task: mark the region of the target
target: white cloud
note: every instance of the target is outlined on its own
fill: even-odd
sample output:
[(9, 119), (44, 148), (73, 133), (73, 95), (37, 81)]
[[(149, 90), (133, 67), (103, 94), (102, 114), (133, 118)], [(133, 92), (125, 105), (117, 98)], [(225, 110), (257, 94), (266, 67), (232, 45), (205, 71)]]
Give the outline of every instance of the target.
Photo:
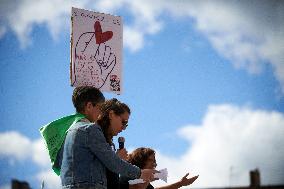
[(280, 1), (264, 1), (260, 2), (255, 0), (251, 1), (226, 1), (222, 0), (208, 1), (196, 1), (158, 1), (154, 3), (146, 1), (140, 4), (148, 3), (152, 6), (161, 9), (153, 13), (157, 19), (160, 13), (169, 12), (175, 17), (186, 17), (195, 20), (196, 28), (207, 37), (212, 46), (220, 55), (233, 62), (234, 66), (239, 69), (246, 69), (250, 73), (260, 73), (267, 62), (273, 67), (275, 76), (280, 83), (283, 94), (284, 92), (284, 26), (282, 23), (284, 19), (284, 2)]
[(11, 189), (11, 185), (9, 184), (5, 185), (0, 186), (0, 189)]
[(106, 0), (102, 0), (97, 2), (97, 3), (93, 8), (102, 12), (114, 12), (118, 9), (123, 8), (131, 13), (134, 19), (133, 23), (124, 25), (124, 34), (123, 38), (125, 47), (129, 48), (132, 52), (136, 52), (144, 47), (144, 39), (146, 35), (152, 35), (157, 33), (161, 30), (163, 26), (163, 22), (157, 18), (163, 10), (159, 7), (159, 2), (146, 0), (142, 1), (120, 0), (114, 1)]
[[(237, 185), (249, 185), (249, 171), (258, 167), (261, 174), (261, 182), (263, 185), (283, 183), (284, 173), (284, 165), (283, 161), (284, 157), (284, 117), (283, 113), (273, 111), (255, 110), (249, 107), (240, 107), (229, 104), (210, 106), (200, 125), (188, 125), (178, 130), (178, 134), (183, 138), (188, 141), (189, 146), (185, 153), (178, 157), (169, 157), (157, 150), (157, 155), (158, 169), (167, 167), (169, 172), (168, 183), (172, 183), (177, 181), (188, 172), (192, 175), (200, 174), (200, 178), (191, 187), (207, 187)], [(12, 131), (10, 132), (0, 133), (0, 156), (7, 156), (18, 161), (28, 159), (32, 159), (34, 163), (40, 166), (42, 170), (34, 177), (40, 182), (44, 179), (46, 188), (60, 188), (60, 179), (51, 169), (47, 153), (43, 143), (42, 139), (32, 141), (26, 137), (16, 132)], [(156, 182), (155, 185), (160, 185), (165, 183), (160, 182)]]
[(12, 165), (15, 160), (20, 161), (28, 159), (28, 160), (32, 159), (34, 163), (42, 167), (50, 167), (50, 162), (48, 154), (46, 148), (42, 139), (41, 138), (37, 140), (33, 141), (32, 141), (27, 137), (15, 131), (10, 131), (8, 132), (0, 133), (0, 156), (4, 156), (10, 158), (10, 161)]
[(4, 36), (6, 32), (6, 28), (2, 26), (0, 26), (0, 39)]
[[(70, 26), (68, 16), (71, 10), (71, 2), (67, 1), (55, 0), (43, 0), (39, 1), (35, 0), (25, 0), (21, 1), (17, 0), (5, 0), (1, 2), (0, 8), (2, 20), (1, 24), (3, 24), (2, 28), (13, 31), (17, 36), (20, 42), (22, 48), (24, 48), (31, 44), (30, 34), (32, 31), (34, 26), (39, 25), (45, 25), (49, 30), (53, 38), (56, 39), (61, 31), (67, 30)], [(72, 3), (72, 5), (77, 6), (84, 6), (85, 1), (79, 1), (81, 2)]]
[[(210, 106), (203, 120), (201, 125), (189, 125), (180, 129), (177, 133), (189, 142), (191, 147), (181, 156), (176, 158), (166, 156), (158, 151), (157, 156), (157, 160), (159, 168), (169, 167), (169, 183), (177, 181), (188, 171), (192, 175), (199, 174), (200, 176), (196, 182), (192, 187), (207, 187), (237, 185), (249, 186), (249, 171), (259, 167), (261, 178), (261, 183), (265, 185), (272, 184), (283, 184), (284, 172), (284, 165), (283, 161), (284, 157), (284, 114), (277, 112), (271, 112), (260, 110), (254, 110), (248, 107), (239, 107), (231, 105), (220, 105), (216, 106)], [(163, 184), (159, 181), (158, 185)]]
[(123, 6), (125, 7), (129, 7), (129, 10), (134, 17), (134, 23), (130, 26), (125, 26), (127, 35), (125, 35), (124, 40), (127, 47), (133, 52), (142, 48), (144, 43), (144, 36), (147, 34), (154, 34), (161, 30), (162, 25), (163, 24), (156, 19), (157, 13), (159, 11), (158, 7), (151, 5), (150, 0), (146, 3), (136, 2), (126, 0), (108, 1), (98, 1), (94, 2), (89, 0), (79, 1), (46, 0), (36, 1), (38, 0), (28, 0), (20, 1), (16, 0), (8, 1), (1, 1), (1, 14), (2, 19), (1, 24), (1, 30), (4, 36), (4, 31), (7, 31), (7, 28), (14, 32), (17, 36), (20, 42), (22, 48), (24, 48), (31, 44), (30, 34), (34, 26), (39, 25), (45, 25), (49, 30), (53, 38), (56, 39), (61, 31), (68, 31), (70, 24), (69, 22), (70, 18), (71, 6), (89, 9), (93, 9), (97, 11), (106, 12), (112, 12)]
[(133, 18), (132, 22), (125, 24), (124, 43), (126, 47), (135, 52), (143, 48), (145, 44), (145, 37), (148, 35), (153, 35), (161, 31), (166, 20), (162, 19), (161, 14), (166, 13), (174, 17), (186, 17), (190, 20), (195, 20), (196, 28), (206, 36), (216, 51), (222, 56), (233, 62), (234, 66), (239, 69), (245, 69), (252, 73), (260, 73), (266, 63), (271, 64), (274, 70), (274, 74), (280, 84), (283, 95), (284, 93), (284, 26), (282, 23), (284, 19), (284, 2), (273, 0), (260, 3), (256, 0), (248, 1), (226, 1), (222, 0), (208, 1), (163, 1), (139, 0), (135, 1), (129, 0), (100, 0), (94, 2), (90, 0), (78, 1), (46, 0), (36, 1), (38, 0), (13, 0), (11, 1), (5, 0), (1, 1), (0, 16), (1, 30), (2, 37), (9, 29), (17, 35), (22, 47), (25, 47), (32, 42), (29, 35), (35, 25), (44, 25), (49, 29), (52, 36), (56, 39), (61, 31), (67, 31), (70, 25), (69, 20), (71, 6), (79, 7), (88, 9), (115, 14), (115, 12), (121, 9), (128, 12)]
[[(15, 161), (19, 161), (32, 160), (32, 162), (39, 166), (42, 171), (34, 176), (38, 181), (38, 183), (45, 182), (45, 188), (50, 189), (60, 188), (60, 177), (55, 174), (51, 168), (51, 163), (45, 146), (42, 138), (32, 141), (27, 137), (15, 131), (8, 132), (0, 133), (0, 156), (3, 156), (9, 158), (10, 165), (14, 166), (13, 165)], [(3, 186), (4, 189), (7, 186)]]
[(245, 69), (250, 73), (260, 73), (264, 67), (265, 63), (269, 63), (273, 67), (275, 76), (280, 83), (283, 95), (284, 93), (284, 26), (282, 23), (284, 19), (284, 3), (281, 1), (263, 1), (260, 3), (257, 1), (225, 1), (221, 0), (217, 1), (135, 1), (126, 0), (119, 0), (112, 4), (108, 1), (99, 1), (101, 6), (106, 10), (114, 11), (122, 7), (129, 11), (134, 19), (134, 24), (125, 26), (126, 32), (124, 36), (125, 45), (130, 48), (133, 52), (137, 51), (144, 47), (145, 36), (155, 34), (162, 30), (165, 21), (160, 18), (161, 14), (168, 12), (175, 17), (187, 17), (196, 21), (196, 28), (206, 36), (216, 51), (222, 56), (233, 62), (234, 66), (239, 69)]
[(93, 7), (95, 11), (107, 13), (114, 12), (116, 12), (114, 11), (120, 8), (123, 7), (123, 2), (124, 4), (125, 0), (98, 0), (100, 1), (96, 1), (95, 5), (91, 6)]
[(143, 33), (142, 33), (138, 30), (136, 30), (132, 28), (128, 27), (124, 27), (124, 33), (123, 35), (124, 45), (129, 48), (132, 52), (135, 52), (142, 48), (144, 46), (144, 42), (143, 37), (144, 39)]
[(59, 189), (61, 188), (61, 184), (60, 177), (55, 174), (51, 169), (47, 170), (41, 172), (36, 175), (36, 178), (41, 184), (43, 180), (44, 182), (44, 188), (49, 189)]
[(45, 167), (50, 168), (51, 165), (50, 162), (49, 156), (43, 140), (42, 138), (41, 138), (34, 141), (33, 142), (33, 153), (31, 155), (34, 162), (42, 167)]
[(280, 82), (283, 94), (284, 92), (284, 26), (282, 23), (284, 19), (284, 11), (283, 13), (284, 3), (281, 1), (262, 1), (261, 5), (258, 1), (192, 1), (183, 6), (189, 8), (179, 9), (173, 8), (169, 10), (174, 14), (181, 15), (188, 15), (196, 20), (196, 25), (199, 31), (205, 34), (213, 46), (219, 54), (232, 61), (236, 68), (245, 68), (251, 73), (259, 73), (262, 69), (264, 63), (270, 63), (275, 71), (274, 72), (276, 77)]
[(11, 156), (17, 160), (22, 160), (28, 158), (32, 152), (31, 148), (30, 147), (32, 144), (31, 140), (24, 136), (14, 131), (12, 131), (8, 132), (0, 133), (0, 155), (8, 157)]

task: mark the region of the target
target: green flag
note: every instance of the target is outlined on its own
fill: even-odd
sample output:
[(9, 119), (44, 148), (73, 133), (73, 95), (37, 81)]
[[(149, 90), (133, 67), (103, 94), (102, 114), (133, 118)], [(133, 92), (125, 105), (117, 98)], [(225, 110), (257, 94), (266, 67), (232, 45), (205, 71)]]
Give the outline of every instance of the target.
[(70, 115), (59, 119), (52, 122), (40, 128), (40, 132), (42, 136), (44, 139), (49, 155), (54, 172), (58, 175), (60, 175), (60, 169), (55, 167), (54, 166), (58, 151), (59, 151), (65, 139), (67, 132), (71, 125), (79, 121), (83, 118), (85, 118), (85, 116), (81, 114), (77, 113), (77, 114)]

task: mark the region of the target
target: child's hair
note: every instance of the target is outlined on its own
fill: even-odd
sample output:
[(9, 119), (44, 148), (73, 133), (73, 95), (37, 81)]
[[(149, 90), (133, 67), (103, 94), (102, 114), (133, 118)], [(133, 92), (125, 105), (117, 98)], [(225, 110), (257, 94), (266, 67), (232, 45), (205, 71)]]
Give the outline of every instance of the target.
[(154, 150), (150, 148), (141, 147), (136, 149), (130, 154), (129, 153), (128, 159), (127, 161), (132, 164), (137, 166), (141, 169), (143, 169), (144, 168), (149, 157), (154, 154), (155, 156), (155, 152)]
[(100, 90), (94, 87), (90, 86), (80, 86), (82, 87), (77, 87), (73, 90), (72, 101), (74, 106), (76, 110), (76, 112), (81, 113), (83, 112), (85, 107), (88, 102), (91, 102), (94, 106), (97, 105), (97, 104), (105, 101), (105, 97), (104, 96)]

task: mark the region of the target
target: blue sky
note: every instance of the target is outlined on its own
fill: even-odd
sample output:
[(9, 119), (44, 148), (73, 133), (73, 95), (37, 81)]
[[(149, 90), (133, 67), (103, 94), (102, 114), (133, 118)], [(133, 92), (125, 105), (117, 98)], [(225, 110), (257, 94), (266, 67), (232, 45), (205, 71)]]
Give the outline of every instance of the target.
[[(248, 171), (259, 167), (263, 184), (283, 184), (284, 172), (284, 137), (284, 28), (282, 22), (284, 18), (284, 4), (280, 1), (202, 1), (132, 1), (128, 0), (110, 1), (93, 1), (87, 0), (78, 2), (54, 0), (25, 0), (20, 2), (16, 1), (1, 1), (0, 16), (0, 60), (1, 68), (0, 91), (1, 115), (0, 126), (0, 189), (10, 188), (10, 179), (15, 178), (28, 181), (33, 188), (39, 188), (41, 181), (45, 180), (47, 188), (59, 188), (60, 181), (51, 170), (48, 158), (38, 130), (43, 125), (55, 119), (75, 112), (71, 102), (72, 89), (69, 78), (70, 46), (70, 15), (72, 6), (122, 16), (124, 21), (123, 80), (124, 93), (119, 96), (104, 92), (107, 98), (115, 97), (129, 105), (132, 111), (129, 127), (120, 135), (126, 137), (126, 146), (130, 152), (134, 148), (144, 146), (157, 150), (158, 168), (169, 168), (169, 182), (177, 181), (187, 172), (201, 175), (192, 187), (240, 185), (249, 185)], [(157, 186), (164, 182), (157, 182)]]

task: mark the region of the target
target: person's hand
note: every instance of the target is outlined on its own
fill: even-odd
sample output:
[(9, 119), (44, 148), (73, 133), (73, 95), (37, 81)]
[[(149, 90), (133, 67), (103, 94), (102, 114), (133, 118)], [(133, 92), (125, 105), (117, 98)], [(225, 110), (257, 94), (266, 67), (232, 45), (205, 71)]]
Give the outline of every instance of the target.
[(188, 173), (183, 177), (182, 178), (179, 182), (181, 186), (187, 186), (191, 184), (197, 179), (199, 175), (189, 178), (186, 177), (190, 174)]
[(156, 180), (158, 180), (154, 178), (154, 174), (157, 173), (159, 173), (159, 171), (152, 169), (143, 169), (141, 170), (141, 174), (140, 178), (144, 180), (146, 182), (150, 182)]
[(128, 153), (126, 149), (124, 148), (122, 149), (118, 149), (116, 153), (121, 159), (126, 160), (127, 160), (128, 156)]

